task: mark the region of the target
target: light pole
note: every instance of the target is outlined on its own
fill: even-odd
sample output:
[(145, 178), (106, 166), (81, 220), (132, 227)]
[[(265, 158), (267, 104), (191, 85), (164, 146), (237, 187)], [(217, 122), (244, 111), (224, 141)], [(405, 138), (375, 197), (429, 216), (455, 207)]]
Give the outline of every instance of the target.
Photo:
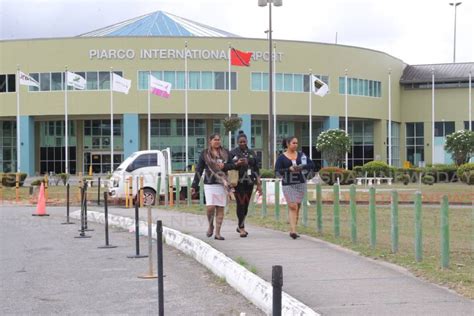
[(269, 46), (268, 50), (269, 62), (269, 103), (268, 126), (268, 168), (273, 168), (274, 158), (275, 152), (273, 152), (274, 133), (273, 114), (273, 78), (272, 45), (272, 5), (277, 6), (277, 7), (282, 6), (282, 0), (258, 0), (258, 5), (261, 7), (265, 7), (268, 3), (269, 11), (269, 23), (268, 34)]
[(456, 20), (457, 6), (461, 5), (463, 3), (461, 2), (453, 2), (448, 4), (451, 6), (454, 6), (454, 48), (453, 59), (453, 63), (455, 63), (456, 57)]

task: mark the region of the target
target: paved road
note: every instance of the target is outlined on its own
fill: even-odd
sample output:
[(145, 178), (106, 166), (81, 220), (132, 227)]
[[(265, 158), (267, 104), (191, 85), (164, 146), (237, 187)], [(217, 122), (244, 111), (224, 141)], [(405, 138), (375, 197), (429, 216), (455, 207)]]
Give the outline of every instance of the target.
[[(78, 225), (59, 225), (63, 220), (64, 208), (47, 208), (53, 216), (40, 218), (30, 216), (34, 208), (0, 206), (0, 315), (21, 314), (70, 314), (74, 315), (95, 314), (125, 314), (136, 315), (157, 314), (157, 281), (140, 279), (136, 277), (147, 272), (147, 259), (129, 259), (125, 257), (134, 253), (134, 235), (128, 232), (115, 229), (111, 229), (111, 243), (120, 246), (114, 249), (96, 249), (104, 243), (103, 227), (90, 222), (89, 227), (94, 228), (91, 239), (74, 239), (78, 234)], [(165, 315), (238, 315), (242, 312), (252, 315), (264, 315), (259, 310), (231, 288), (195, 261), (172, 248), (166, 246), (164, 250), (165, 286)], [(146, 250), (146, 239), (141, 239), (141, 250)]]
[[(233, 211), (228, 215), (224, 225), (222, 234), (227, 238), (224, 242), (204, 237), (207, 226), (206, 219), (203, 215), (196, 215), (164, 210), (154, 210), (154, 217), (163, 220), (164, 225), (192, 235), (205, 241), (232, 258), (240, 257), (257, 268), (257, 274), (266, 280), (271, 282), (271, 265), (282, 264), (284, 271), (284, 290), (310, 307), (325, 315), (472, 315), (474, 308), (474, 302), (446, 289), (429, 283), (415, 277), (404, 269), (387, 264), (380, 263), (314, 238), (304, 236), (296, 241), (289, 238), (288, 234), (268, 229), (248, 225), (249, 238), (242, 238), (235, 232), (236, 222), (229, 219), (234, 217)], [(132, 217), (133, 209), (112, 208), (110, 212), (119, 215)], [(101, 212), (102, 208), (90, 208)], [(147, 214), (143, 209), (142, 215)]]

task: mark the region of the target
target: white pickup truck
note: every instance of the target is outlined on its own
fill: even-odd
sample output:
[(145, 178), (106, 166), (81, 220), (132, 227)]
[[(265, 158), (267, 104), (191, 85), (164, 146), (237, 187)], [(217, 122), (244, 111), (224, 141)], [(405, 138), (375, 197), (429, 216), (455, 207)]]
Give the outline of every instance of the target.
[(134, 152), (132, 155), (125, 159), (113, 173), (110, 179), (109, 188), (109, 196), (112, 198), (125, 198), (126, 192), (125, 187), (129, 185), (129, 180), (132, 176), (132, 193), (134, 197), (137, 195), (137, 188), (139, 188), (139, 179), (143, 175), (144, 200), (144, 205), (153, 205), (157, 196), (158, 178), (161, 182), (159, 196), (164, 196), (165, 192), (169, 191), (166, 187), (166, 176), (173, 176), (174, 192), (176, 187), (176, 179), (179, 179), (180, 187), (185, 189), (182, 192), (186, 190), (189, 177), (192, 182), (193, 173), (185, 173), (173, 174), (171, 167), (171, 157), (170, 148), (163, 150), (150, 150)]

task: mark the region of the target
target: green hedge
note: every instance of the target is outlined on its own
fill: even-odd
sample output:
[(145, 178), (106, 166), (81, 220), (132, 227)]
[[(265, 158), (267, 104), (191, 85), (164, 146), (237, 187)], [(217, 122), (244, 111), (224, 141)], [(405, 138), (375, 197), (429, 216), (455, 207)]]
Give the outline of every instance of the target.
[(346, 170), (341, 168), (333, 167), (326, 167), (321, 169), (320, 168), (319, 175), (320, 177), (323, 182), (329, 185), (334, 185), (332, 184), (337, 183), (337, 179), (339, 178), (340, 184), (343, 185), (350, 184), (354, 183), (354, 182), (356, 175), (354, 171)]
[(393, 169), (386, 163), (382, 161), (372, 161), (367, 163), (362, 166), (362, 170), (365, 175), (366, 172), (368, 177), (388, 177), (393, 173), (394, 169)]
[(457, 175), (461, 180), (461, 181), (470, 185), (474, 185), (474, 163), (466, 163), (458, 167), (457, 174)]
[[(10, 187), (15, 187), (16, 183), (16, 173), (0, 173), (0, 175), (1, 181), (3, 186)], [(23, 186), (24, 182), (25, 178), (26, 180), (27, 174), (25, 173), (20, 173), (20, 179), (19, 186)]]
[(260, 169), (260, 177), (263, 178), (275, 178), (275, 173), (273, 169)]

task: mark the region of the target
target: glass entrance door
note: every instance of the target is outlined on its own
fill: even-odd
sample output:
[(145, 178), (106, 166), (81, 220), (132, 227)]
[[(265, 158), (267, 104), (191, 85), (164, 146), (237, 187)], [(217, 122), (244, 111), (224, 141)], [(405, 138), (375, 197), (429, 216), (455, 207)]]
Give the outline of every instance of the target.
[[(84, 168), (83, 172), (86, 174), (88, 173), (91, 166), (92, 166), (92, 172), (95, 174), (106, 174), (111, 171), (110, 152), (84, 152)], [(123, 152), (114, 152), (114, 170), (119, 166), (123, 159)]]

